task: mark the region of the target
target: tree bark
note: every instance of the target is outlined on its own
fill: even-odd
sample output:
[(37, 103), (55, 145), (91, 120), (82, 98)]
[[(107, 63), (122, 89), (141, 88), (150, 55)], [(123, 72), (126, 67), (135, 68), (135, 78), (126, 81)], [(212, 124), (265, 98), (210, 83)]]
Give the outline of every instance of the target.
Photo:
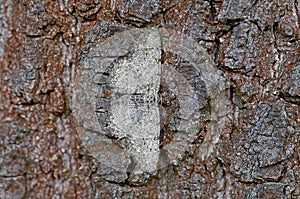
[[(299, 39), (300, 5), (298, 1), (286, 0), (251, 0), (246, 2), (241, 0), (208, 1), (204, 0), (185, 0), (171, 1), (163, 0), (59, 1), (22, 1), (0, 0), (0, 191), (0, 198), (249, 198), (300, 198), (300, 81)], [(132, 117), (141, 119), (126, 119), (126, 113), (134, 110), (115, 103), (123, 96), (129, 96), (121, 102), (134, 104), (137, 110)], [(144, 141), (145, 136), (150, 136), (153, 141)], [(129, 74), (138, 75), (129, 81)], [(146, 80), (149, 76), (160, 77), (156, 79)], [(136, 86), (135, 92), (129, 90)], [(139, 126), (133, 122), (144, 123)], [(132, 126), (126, 127), (132, 121)]]

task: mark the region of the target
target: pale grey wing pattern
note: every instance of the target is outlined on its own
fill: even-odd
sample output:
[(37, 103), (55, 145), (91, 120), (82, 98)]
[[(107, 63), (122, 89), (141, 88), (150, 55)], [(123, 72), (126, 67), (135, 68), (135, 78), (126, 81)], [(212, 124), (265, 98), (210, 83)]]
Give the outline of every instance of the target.
[[(102, 42), (97, 43), (89, 49), (87, 53), (81, 55), (79, 59), (80, 65), (76, 73), (73, 92), (73, 111), (79, 135), (83, 143), (92, 155), (108, 168), (103, 172), (115, 181), (125, 180), (128, 170), (135, 175), (146, 173), (154, 175), (156, 170), (171, 164), (175, 164), (190, 144), (196, 142), (200, 128), (204, 121), (208, 122), (207, 133), (202, 144), (197, 146), (201, 149), (202, 158), (210, 154), (220, 135), (219, 129), (226, 124), (226, 116), (229, 112), (230, 106), (226, 91), (225, 79), (215, 67), (204, 49), (196, 42), (185, 35), (179, 35), (174, 31), (158, 28), (142, 28), (129, 30), (116, 34)], [(179, 55), (183, 61), (175, 68), (171, 63), (163, 62), (162, 57), (165, 52), (175, 56)], [(176, 108), (165, 104), (168, 98), (165, 92), (172, 93), (176, 99)], [(167, 151), (167, 163), (159, 164), (162, 149)], [(164, 131), (172, 131), (172, 140), (164, 143)], [(206, 111), (205, 106), (210, 107), (210, 111)]]

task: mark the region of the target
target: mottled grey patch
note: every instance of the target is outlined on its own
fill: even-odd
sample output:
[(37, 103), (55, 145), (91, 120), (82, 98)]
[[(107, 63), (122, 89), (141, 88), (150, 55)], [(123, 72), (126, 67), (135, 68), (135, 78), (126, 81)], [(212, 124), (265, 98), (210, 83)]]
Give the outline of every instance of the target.
[(281, 89), (280, 94), (279, 96), (283, 98), (286, 101), (291, 103), (300, 105), (300, 80), (299, 82), (300, 76), (300, 66), (298, 66), (296, 67), (284, 74), (281, 80)]
[(224, 22), (232, 20), (240, 20), (246, 16), (250, 10), (250, 8), (254, 5), (256, 1), (254, 0), (247, 1), (237, 0), (227, 0), (229, 1), (224, 1), (223, 5), (222, 3), (222, 8), (218, 17), (220, 20), (220, 21)]
[(5, 3), (1, 0), (0, 3), (0, 37), (0, 57), (3, 56), (4, 52), (5, 42), (7, 36), (8, 26), (8, 20), (7, 16), (9, 16), (11, 12), (11, 7), (12, 1), (8, 1)]
[[(241, 176), (240, 180), (250, 182), (256, 179), (279, 179), (286, 167), (283, 163), (294, 154), (296, 143), (298, 142), (297, 137), (299, 131), (293, 120), (289, 118), (286, 104), (284, 102), (280, 101), (273, 104), (261, 103), (254, 106), (255, 110), (255, 116), (251, 122), (255, 124), (251, 130), (245, 138), (240, 139), (244, 142), (239, 142), (239, 146), (235, 150), (235, 155), (232, 159), (231, 166), (232, 172)], [(254, 158), (257, 161), (253, 161)]]

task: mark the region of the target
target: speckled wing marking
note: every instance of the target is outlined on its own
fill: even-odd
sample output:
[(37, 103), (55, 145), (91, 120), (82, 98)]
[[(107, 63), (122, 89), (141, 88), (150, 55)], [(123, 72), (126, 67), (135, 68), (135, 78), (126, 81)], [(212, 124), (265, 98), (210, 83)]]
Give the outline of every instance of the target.
[(159, 158), (159, 143), (160, 121), (158, 104), (156, 101), (160, 83), (161, 66), (159, 62), (161, 54), (160, 51), (160, 36), (157, 31), (152, 30), (143, 38), (138, 38), (140, 40), (134, 49), (131, 55), (128, 59), (123, 59), (116, 64), (114, 63), (112, 79), (110, 83), (112, 90), (110, 114), (110, 126), (114, 135), (119, 138), (125, 137), (130, 138), (131, 142), (130, 146), (128, 150), (129, 154), (133, 156), (138, 166), (142, 171), (152, 173), (157, 170), (156, 166)]
[[(159, 155), (159, 141), (160, 123), (159, 110), (157, 100), (157, 95), (160, 83), (161, 67), (160, 63), (161, 49), (161, 44), (159, 31), (155, 28), (148, 29), (135, 29), (117, 34), (103, 42), (97, 44), (90, 48), (88, 53), (80, 55), (80, 68), (77, 72), (74, 85), (73, 106), (73, 112), (78, 127), (78, 131), (83, 143), (94, 157), (104, 164), (126, 174), (128, 165), (134, 161), (136, 170), (149, 173), (156, 172)], [(106, 144), (110, 151), (115, 151), (114, 159), (120, 159), (120, 161), (112, 161), (104, 155), (98, 155), (103, 153), (110, 154), (110, 152), (102, 151), (103, 147), (103, 136), (98, 136), (107, 134), (120, 140), (127, 140), (126, 144), (119, 147), (113, 145), (112, 140), (104, 139)], [(109, 148), (107, 142), (112, 144)]]

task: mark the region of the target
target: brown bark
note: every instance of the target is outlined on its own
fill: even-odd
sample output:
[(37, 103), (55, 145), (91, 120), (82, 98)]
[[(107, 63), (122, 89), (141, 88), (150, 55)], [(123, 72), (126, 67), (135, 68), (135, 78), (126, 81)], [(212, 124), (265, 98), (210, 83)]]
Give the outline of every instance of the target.
[[(22, 1), (0, 0), (0, 171), (0, 198), (300, 198), (300, 136), (300, 84), (299, 35), (300, 5), (298, 1), (284, 0), (269, 1), (253, 0), (245, 2), (241, 0), (210, 1), (182, 0), (177, 1), (157, 0), (123, 1), (119, 0), (103, 1), (92, 0), (76, 1)], [(126, 30), (150, 28), (149, 27), (164, 28), (194, 39), (210, 58), (212, 64), (225, 80), (224, 96), (228, 97), (230, 110), (224, 115), (227, 123), (217, 130), (221, 134), (217, 137), (212, 136), (213, 151), (204, 156), (202, 151), (206, 144), (210, 146), (208, 128), (211, 121), (207, 115), (212, 114), (214, 107), (224, 103), (200, 93), (199, 99), (205, 101), (203, 111), (204, 118), (196, 138), (187, 145), (176, 164), (168, 163), (167, 167), (159, 168), (157, 174), (146, 180), (141, 177), (136, 181), (129, 176), (127, 180), (118, 182), (105, 177), (100, 161), (92, 155), (79, 135), (72, 106), (72, 96), (74, 92), (74, 78), (81, 67), (80, 60), (85, 55), (91, 53), (94, 46)], [(171, 120), (162, 117), (167, 125), (161, 128), (160, 141), (163, 147), (172, 144), (176, 132), (172, 131)], [(161, 61), (174, 67), (186, 77), (190, 74), (177, 57), (169, 52), (163, 52)], [(171, 115), (179, 109), (178, 102), (167, 94), (167, 88), (162, 85), (161, 89), (165, 111)], [(194, 80), (193, 87), (204, 93), (205, 86)], [(110, 93), (106, 92), (104, 96), (109, 97)]]

